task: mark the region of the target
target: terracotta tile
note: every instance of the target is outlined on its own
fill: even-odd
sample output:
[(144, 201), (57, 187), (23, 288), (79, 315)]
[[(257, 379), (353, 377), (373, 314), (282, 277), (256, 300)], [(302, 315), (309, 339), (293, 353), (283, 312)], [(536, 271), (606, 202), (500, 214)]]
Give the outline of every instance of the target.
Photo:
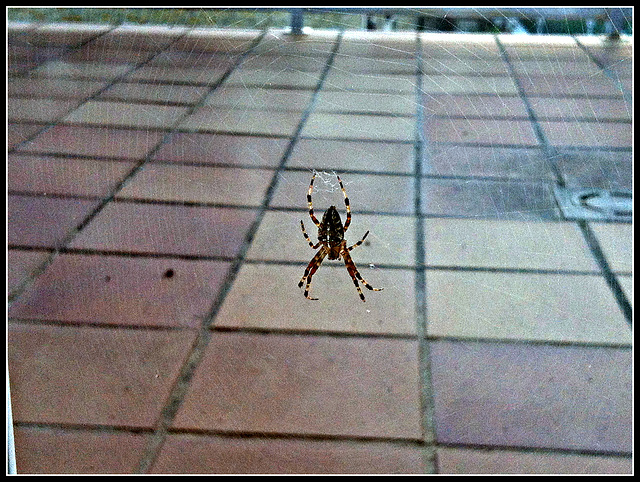
[(202, 323), (218, 293), (228, 268), (228, 263), (213, 261), (201, 261), (153, 258), (128, 258), (113, 256), (83, 255), (62, 255), (57, 257), (49, 267), (21, 297), (13, 303), (9, 312), (11, 317), (81, 323), (100, 323), (113, 325), (161, 326), (166, 327), (177, 326), (196, 328)]
[[(372, 270), (363, 262), (358, 266), (364, 278), (376, 288), (383, 288), (382, 292), (372, 292), (361, 286), (367, 302), (362, 303), (345, 266), (323, 264), (313, 278), (310, 295), (318, 301), (305, 299), (303, 289), (297, 286), (306, 265), (313, 255), (311, 250), (307, 260), (297, 266), (250, 264), (243, 266), (215, 321), (215, 326), (238, 328), (253, 328), (277, 330), (312, 331), (343, 333), (416, 335), (414, 292), (415, 281), (413, 270)], [(348, 305), (348, 317), (343, 315)]]
[(98, 79), (108, 81), (124, 75), (134, 68), (134, 64), (130, 63), (116, 63), (95, 61), (79, 61), (57, 60), (51, 60), (40, 65), (33, 71), (33, 75), (48, 77), (62, 77), (74, 79)]
[(90, 101), (85, 103), (64, 118), (62, 122), (70, 124), (99, 125), (110, 125), (120, 127), (147, 128), (163, 128), (168, 129), (175, 125), (189, 110), (185, 107), (143, 104), (130, 104), (117, 102), (99, 101)]
[(396, 74), (415, 74), (417, 71), (417, 63), (415, 59), (410, 57), (365, 57), (342, 54), (339, 51), (335, 56), (332, 65), (332, 69), (339, 72), (352, 73), (373, 73)]
[(195, 338), (195, 333), (184, 331), (135, 330), (53, 326), (11, 323), (9, 327), (9, 365), (12, 385), (11, 389), (13, 417), (15, 422), (84, 425), (106, 425), (150, 428), (154, 426), (186, 355)]
[(261, 206), (268, 187), (274, 174), (273, 170), (259, 169), (248, 169), (178, 165), (149, 164), (136, 174), (118, 194), (116, 198), (128, 198), (194, 202), (215, 203), (228, 205)]
[(515, 148), (496, 146), (482, 146), (429, 143), (424, 148), (424, 159), (422, 165), (423, 174), (430, 174), (446, 176), (458, 175), (467, 176), (554, 180), (554, 177), (542, 150), (538, 148)]
[(409, 143), (367, 142), (330, 140), (300, 139), (296, 144), (287, 162), (287, 167), (301, 167), (310, 168), (322, 166), (323, 169), (340, 171), (349, 169), (382, 172), (396, 172), (408, 174), (413, 173), (415, 160), (414, 145)]
[(423, 460), (422, 451), (418, 446), (393, 444), (388, 442), (358, 442), (331, 440), (279, 439), (216, 437), (198, 437), (186, 435), (170, 435), (163, 447), (159, 457), (153, 468), (152, 473), (204, 473), (311, 474), (356, 474), (371, 473), (388, 474), (411, 473), (426, 473), (430, 471)]
[(442, 443), (537, 447), (595, 451), (629, 452), (631, 448), (631, 351), (626, 349), (568, 346), (522, 345), (438, 341), (431, 345), (432, 382), (435, 395), (435, 413), (437, 440)]
[(230, 132), (238, 134), (277, 136), (293, 136), (301, 119), (302, 112), (280, 112), (244, 109), (233, 109), (210, 107), (203, 107), (185, 119), (179, 124), (178, 128), (185, 130), (216, 132)]
[(73, 195), (103, 197), (110, 193), (119, 182), (132, 170), (134, 163), (130, 162), (95, 161), (87, 159), (67, 158), (60, 158), (43, 155), (9, 155), (7, 164), (8, 186), (10, 191), (66, 195)]
[[(371, 231), (363, 244), (351, 252), (355, 262), (361, 264), (388, 264), (402, 266), (415, 266), (415, 221), (413, 217), (353, 214), (352, 223), (345, 237), (350, 245), (355, 244), (367, 231)], [(304, 222), (306, 230), (313, 242), (317, 242), (317, 229), (306, 212), (270, 211), (265, 213), (247, 254), (248, 259), (263, 260), (282, 260), (309, 263), (313, 254), (301, 232), (300, 221)], [(343, 261), (324, 261), (328, 264), (335, 263), (343, 267)], [(321, 216), (323, 211), (316, 210), (317, 215)], [(340, 213), (344, 223), (345, 214)]]
[(9, 122), (7, 128), (7, 149), (15, 149), (19, 143), (23, 142), (35, 134), (45, 126), (45, 124), (18, 124)]
[(379, 33), (365, 32), (353, 32), (349, 31), (344, 34), (338, 52), (343, 55), (350, 55), (356, 57), (365, 57), (374, 58), (378, 57), (407, 58), (411, 58), (415, 57), (416, 49), (416, 37), (414, 33), (409, 33), (403, 32), (399, 34), (395, 32), (385, 35)]
[(589, 474), (632, 474), (632, 469), (631, 459), (619, 457), (555, 453), (528, 452), (504, 450), (481, 450), (444, 447), (437, 449), (438, 473), (445, 474)]
[(8, 243), (15, 245), (46, 247), (59, 247), (67, 235), (79, 225), (99, 204), (99, 200), (62, 199), (31, 196), (10, 195), (8, 199), (8, 228), (7, 233)]
[(547, 76), (551, 77), (558, 76), (580, 76), (587, 77), (600, 75), (601, 71), (597, 64), (592, 61), (581, 53), (576, 53), (576, 59), (570, 59), (560, 57), (544, 56), (540, 58), (531, 58), (527, 57), (510, 59), (510, 63), (518, 76), (526, 77)]
[[(414, 214), (414, 180), (407, 176), (368, 175), (354, 174), (342, 174), (341, 178), (350, 201), (352, 213), (364, 211), (372, 211), (383, 213)], [(286, 171), (281, 174), (270, 207), (307, 208), (306, 196), (312, 176), (310, 172), (294, 172)], [(336, 177), (334, 173), (320, 172), (314, 182), (314, 189), (312, 197), (315, 211), (320, 215), (331, 205), (335, 205), (339, 211), (344, 212), (343, 219), (346, 215), (344, 208), (344, 198)]]
[(193, 133), (176, 133), (153, 155), (153, 160), (159, 160), (167, 162), (214, 164), (260, 167), (277, 167), (289, 142), (285, 139), (262, 137), (238, 136), (232, 135)]
[(396, 339), (369, 339), (247, 334), (243, 333), (214, 333), (184, 401), (174, 422), (174, 428), (215, 430), (219, 431), (325, 435), (414, 439), (421, 439), (417, 341)]
[(355, 92), (349, 92), (331, 91), (323, 90), (318, 97), (314, 107), (316, 111), (325, 112), (339, 112), (350, 113), (354, 112), (376, 114), (415, 116), (417, 109), (414, 95), (409, 94), (387, 93)]
[(587, 53), (577, 45), (575, 39), (570, 36), (544, 36), (548, 38), (516, 38), (519, 36), (500, 34), (499, 39), (504, 46), (508, 56), (514, 60), (520, 59), (527, 60), (550, 61), (548, 60), (559, 59), (566, 62), (585, 62), (589, 60)]
[(633, 237), (631, 224), (623, 224), (589, 223), (590, 226), (594, 233), (611, 269), (615, 271), (621, 271), (632, 272), (633, 268)]
[(427, 140), (435, 142), (471, 143), (494, 144), (517, 144), (525, 146), (537, 146), (538, 142), (531, 123), (527, 120), (466, 119), (442, 118), (430, 117), (425, 119), (424, 132)]
[(223, 64), (210, 67), (190, 67), (192, 66), (181, 67), (173, 65), (145, 65), (138, 69), (130, 75), (126, 77), (126, 81), (133, 81), (142, 80), (172, 84), (176, 82), (178, 83), (208, 85), (216, 84), (231, 65)]
[(7, 113), (9, 121), (43, 122), (47, 123), (54, 122), (76, 107), (80, 102), (78, 99), (68, 100), (40, 99), (26, 98), (9, 98), (7, 104)]
[(370, 115), (355, 115), (324, 113), (311, 113), (301, 132), (302, 137), (323, 138), (373, 140), (400, 141), (413, 141), (416, 135), (415, 130), (415, 121), (413, 117), (405, 117)]
[(32, 427), (17, 427), (15, 433), (17, 468), (21, 474), (52, 474), (71, 473), (102, 474), (113, 473), (117, 474), (134, 473), (145, 449), (147, 435), (124, 432), (98, 432)]
[(428, 266), (455, 266), (569, 270), (600, 272), (599, 267), (588, 247), (576, 223), (538, 222), (510, 221), (506, 220), (441, 219), (425, 219), (425, 259)]
[(255, 211), (246, 209), (216, 208), (193, 206), (118, 203), (109, 203), (100, 213), (70, 244), (75, 248), (81, 248), (146, 253), (155, 253), (235, 257), (242, 245), (247, 232), (256, 215)]
[(428, 94), (423, 96), (424, 115), (428, 117), (433, 115), (449, 117), (461, 116), (468, 117), (521, 117), (528, 118), (528, 114), (523, 102), (519, 97), (500, 95), (440, 95), (436, 94), (430, 95)]
[(114, 85), (108, 89), (99, 96), (100, 99), (139, 102), (179, 103), (196, 104), (207, 92), (209, 88), (202, 86), (202, 87), (186, 85), (176, 85), (129, 83), (120, 82)]
[(525, 220), (539, 220), (560, 219), (560, 217), (550, 185), (542, 182), (514, 182), (436, 179), (423, 179), (422, 184), (422, 198), (421, 213), (429, 215), (450, 215), (457, 216)]
[(265, 89), (246, 87), (232, 87), (224, 86), (217, 89), (209, 96), (204, 100), (204, 105), (208, 106), (232, 108), (246, 108), (268, 110), (287, 110), (304, 111), (309, 104), (312, 96), (312, 91), (308, 90), (294, 90), (271, 88)]
[(447, 74), (445, 75), (423, 75), (421, 89), (422, 93), (429, 94), (481, 94), (504, 95), (517, 95), (518, 93), (516, 86), (511, 78), (506, 76), (454, 76)]
[(631, 121), (631, 107), (627, 105), (625, 101), (621, 99), (581, 98), (556, 98), (534, 97), (528, 99), (531, 105), (537, 118), (541, 120), (559, 118), (566, 121), (582, 119), (590, 119), (599, 121), (614, 120), (624, 120)]
[(458, 33), (423, 32), (420, 35), (421, 46), (423, 50), (423, 56), (428, 57), (462, 58), (491, 59), (500, 59), (500, 51), (494, 37), (486, 34)]
[(35, 271), (51, 254), (47, 251), (33, 251), (7, 250), (7, 290), (9, 294), (21, 285), (20, 284), (30, 277)]
[(518, 79), (526, 95), (530, 96), (545, 95), (561, 96), (578, 95), (590, 97), (595, 96), (609, 96), (622, 97), (622, 92), (615, 82), (610, 79), (604, 73), (600, 72), (589, 76), (561, 76), (552, 74), (547, 76), (519, 76)]
[(567, 185), (571, 187), (592, 187), (613, 190), (625, 189), (632, 191), (632, 172), (633, 168), (632, 155), (632, 150), (624, 151), (611, 151), (590, 149), (586, 150), (560, 149), (559, 155), (553, 159)]
[(607, 122), (568, 122), (540, 121), (539, 124), (550, 143), (555, 146), (586, 146), (609, 147), (632, 147), (632, 125), (627, 123)]
[(327, 76), (322, 88), (329, 90), (367, 92), (384, 92), (395, 93), (414, 94), (416, 89), (416, 76), (409, 74), (392, 74), (371, 72), (367, 73), (359, 73), (339, 71), (332, 68)]
[(279, 69), (256, 69), (240, 67), (232, 72), (226, 81), (224, 85), (268, 88), (301, 89), (314, 90), (318, 84), (320, 79), (320, 72), (301, 71), (293, 66)]
[(46, 153), (67, 154), (85, 156), (113, 157), (125, 159), (143, 159), (148, 152), (163, 138), (163, 133), (146, 130), (132, 130), (98, 127), (65, 126), (57, 125), (41, 134), (31, 141), (19, 147), (19, 151)]
[(509, 75), (510, 73), (508, 66), (499, 56), (486, 58), (460, 57), (437, 57), (423, 56), (422, 60), (421, 69), (423, 73), (431, 75), (436, 74), (441, 74), (449, 76), (464, 75), (480, 75), (484, 76)]
[(25, 77), (19, 78), (11, 77), (7, 85), (9, 96), (21, 95), (32, 98), (37, 97), (49, 97), (53, 99), (86, 98), (94, 94), (107, 85), (107, 81), (72, 80), (60, 78), (51, 78)]
[(631, 333), (625, 319), (604, 279), (598, 276), (444, 271), (429, 271), (427, 275), (428, 333), (433, 336), (475, 338), (513, 339), (625, 344), (631, 344)]

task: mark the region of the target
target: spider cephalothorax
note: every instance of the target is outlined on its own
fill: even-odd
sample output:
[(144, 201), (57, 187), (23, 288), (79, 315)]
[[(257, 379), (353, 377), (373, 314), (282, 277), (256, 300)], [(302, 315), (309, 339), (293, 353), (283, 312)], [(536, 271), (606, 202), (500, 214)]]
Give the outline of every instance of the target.
[(303, 234), (312, 249), (320, 248), (307, 267), (298, 285), (302, 287), (306, 279), (305, 297), (314, 300), (318, 298), (310, 298), (309, 293), (312, 277), (319, 267), (325, 257), (334, 260), (342, 257), (361, 299), (366, 301), (358, 282), (359, 281), (369, 289), (375, 291), (379, 291), (383, 288), (373, 288), (367, 281), (363, 279), (350, 256), (349, 252), (363, 243), (369, 232), (367, 231), (361, 240), (350, 247), (347, 246), (344, 234), (350, 225), (351, 219), (350, 203), (339, 175), (337, 178), (344, 196), (347, 214), (344, 226), (335, 206), (330, 206), (322, 217), (322, 221), (318, 221), (314, 214), (311, 196), (316, 173), (314, 173), (310, 183), (307, 198), (310, 218), (318, 228), (318, 242), (314, 245), (306, 232), (302, 220), (301, 225)]

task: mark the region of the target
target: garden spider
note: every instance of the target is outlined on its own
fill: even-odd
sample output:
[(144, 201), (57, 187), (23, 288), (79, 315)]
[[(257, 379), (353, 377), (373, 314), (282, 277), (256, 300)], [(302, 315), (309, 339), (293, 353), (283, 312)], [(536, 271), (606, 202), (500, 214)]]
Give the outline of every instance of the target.
[(369, 232), (368, 230), (361, 240), (348, 248), (344, 235), (350, 225), (351, 219), (350, 203), (340, 177), (336, 175), (342, 191), (344, 195), (347, 214), (344, 226), (335, 205), (330, 206), (324, 214), (321, 222), (315, 217), (312, 204), (312, 193), (314, 180), (317, 175), (314, 171), (307, 195), (307, 200), (311, 219), (318, 228), (318, 243), (314, 245), (306, 232), (302, 219), (301, 226), (303, 234), (312, 249), (320, 248), (308, 265), (298, 286), (302, 287), (306, 279), (306, 284), (304, 294), (307, 299), (318, 300), (309, 296), (312, 277), (320, 266), (326, 255), (331, 260), (343, 258), (347, 269), (363, 302), (365, 298), (359, 285), (358, 280), (370, 290), (379, 292), (383, 288), (374, 288), (361, 276), (352, 259), (349, 252), (363, 243)]

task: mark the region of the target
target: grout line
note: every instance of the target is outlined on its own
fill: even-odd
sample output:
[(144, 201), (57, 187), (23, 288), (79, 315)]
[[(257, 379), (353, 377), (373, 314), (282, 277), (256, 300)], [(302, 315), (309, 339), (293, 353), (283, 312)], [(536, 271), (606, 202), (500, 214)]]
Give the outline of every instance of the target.
[[(216, 298), (201, 325), (196, 340), (189, 353), (186, 361), (171, 392), (167, 403), (162, 410), (161, 415), (153, 434), (149, 439), (146, 450), (139, 463), (138, 473), (146, 473), (150, 470), (158, 455), (170, 431), (171, 425), (185, 397), (192, 378), (215, 331), (213, 326), (215, 318), (226, 297), (229, 292), (242, 265), (254, 236), (262, 220), (275, 191), (280, 173), (287, 161), (314, 106), (319, 92), (330, 69), (342, 37), (341, 31), (336, 40), (331, 53), (327, 60), (310, 101), (302, 115), (295, 132), (276, 169), (265, 195), (264, 201), (257, 214), (254, 222), (248, 231), (243, 244), (229, 269)], [(266, 29), (260, 39), (266, 34)]]

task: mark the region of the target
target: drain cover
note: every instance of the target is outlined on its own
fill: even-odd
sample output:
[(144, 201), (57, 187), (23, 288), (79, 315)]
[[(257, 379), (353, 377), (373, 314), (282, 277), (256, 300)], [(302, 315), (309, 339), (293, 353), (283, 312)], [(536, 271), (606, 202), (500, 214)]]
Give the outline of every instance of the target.
[(554, 193), (564, 216), (568, 219), (600, 220), (631, 221), (632, 217), (632, 192), (619, 190), (613, 191), (603, 189), (587, 188), (566, 188), (555, 186)]

